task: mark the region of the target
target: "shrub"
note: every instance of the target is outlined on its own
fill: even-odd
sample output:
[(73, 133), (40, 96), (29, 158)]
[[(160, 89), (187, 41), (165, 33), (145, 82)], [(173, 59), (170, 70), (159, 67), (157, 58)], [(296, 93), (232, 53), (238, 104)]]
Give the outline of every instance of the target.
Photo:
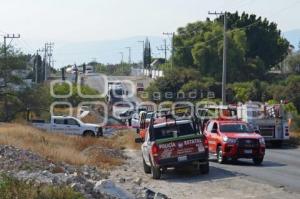
[(26, 183), (22, 181), (16, 179), (12, 177), (8, 176), (2, 174), (0, 177), (0, 193), (1, 199), (10, 199), (14, 198), (27, 199), (76, 199), (82, 199), (84, 198), (82, 194), (74, 191), (72, 188), (65, 186), (58, 186), (60, 187), (44, 185), (37, 186), (32, 183)]

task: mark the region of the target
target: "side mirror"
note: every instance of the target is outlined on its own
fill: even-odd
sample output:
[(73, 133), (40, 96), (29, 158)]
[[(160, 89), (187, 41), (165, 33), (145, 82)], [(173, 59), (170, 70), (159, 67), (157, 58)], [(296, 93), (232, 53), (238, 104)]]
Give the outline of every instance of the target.
[(143, 143), (145, 141), (141, 138), (135, 138), (135, 143)]
[(212, 128), (211, 133), (218, 133), (217, 129), (213, 129)]
[(253, 131), (258, 134), (260, 134), (260, 131), (258, 130)]

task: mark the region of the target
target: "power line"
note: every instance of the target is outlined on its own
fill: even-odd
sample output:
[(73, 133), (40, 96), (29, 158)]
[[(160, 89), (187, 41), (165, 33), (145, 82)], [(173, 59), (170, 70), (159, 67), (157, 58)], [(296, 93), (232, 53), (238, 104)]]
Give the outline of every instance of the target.
[(166, 62), (167, 58), (167, 50), (169, 50), (168, 46), (167, 48), (167, 43), (166, 39), (162, 40), (164, 41), (164, 46), (159, 47), (161, 48), (157, 47), (158, 52), (159, 51), (164, 51), (165, 59)]
[(23, 38), (22, 37), (20, 41), (25, 45), (26, 48), (27, 46), (27, 50), (30, 50), (28, 51), (34, 53), (35, 51), (35, 49)]
[(171, 32), (167, 32), (165, 33), (164, 31), (163, 35), (167, 35), (170, 36), (171, 34), (172, 38), (172, 45), (171, 50), (172, 48), (171, 66), (173, 69), (174, 65), (174, 55), (175, 49), (174, 42), (175, 32), (169, 33)]
[[(7, 47), (9, 46), (13, 39), (18, 38), (20, 38), (20, 34), (7, 34), (3, 36), (4, 40), (4, 48), (5, 58), (7, 55)], [(6, 41), (7, 39), (11, 39), (11, 40), (8, 46), (7, 45)]]
[[(227, 30), (227, 34), (230, 33), (240, 30), (244, 30), (249, 28), (259, 23), (261, 21), (258, 21), (254, 22), (245, 26), (238, 28), (236, 28), (232, 30)], [(277, 15), (282, 13), (282, 12), (295, 5), (295, 4), (299, 4), (300, 2), (299, 0), (297, 0), (295, 1), (289, 5), (277, 11), (273, 12), (273, 16), (274, 14), (278, 14)], [(218, 34), (220, 35), (215, 36), (210, 39), (206, 41), (202, 41), (201, 44), (205, 44), (210, 43), (210, 42), (215, 40), (223, 36), (223, 34)], [(177, 49), (192, 48), (195, 46), (193, 45), (189, 45), (191, 46), (180, 47), (176, 47)], [(229, 13), (228, 11), (227, 14)]]
[[(50, 43), (45, 43), (43, 51), (44, 53), (44, 59), (43, 63), (44, 75), (44, 79), (46, 82), (50, 73), (50, 69), (52, 61), (51, 62), (52, 58), (53, 54), (52, 55), (53, 51), (53, 49), (54, 43), (52, 42), (48, 42)], [(47, 63), (48, 60), (48, 65)]]

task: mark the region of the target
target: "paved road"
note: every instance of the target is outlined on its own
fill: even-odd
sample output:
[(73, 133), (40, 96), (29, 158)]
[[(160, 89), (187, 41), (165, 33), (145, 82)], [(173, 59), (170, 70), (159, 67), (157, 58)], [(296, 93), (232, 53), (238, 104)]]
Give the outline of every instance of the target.
[[(145, 174), (143, 170), (141, 155), (141, 151), (137, 150), (127, 150), (125, 154), (129, 157), (124, 165), (112, 172), (111, 178), (118, 182), (120, 178), (125, 179), (120, 185), (127, 190), (137, 190), (133, 182), (134, 179), (142, 179), (141, 187), (146, 187), (159, 192), (165, 194), (171, 198), (181, 199), (197, 199), (201, 198), (216, 199), (251, 199), (255, 198), (264, 199), (291, 199), (300, 198), (300, 194), (296, 187), (299, 186), (299, 179), (296, 175), (295, 169), (290, 171), (294, 174), (289, 174), (289, 168), (295, 166), (299, 163), (287, 163), (287, 167), (274, 161), (269, 160), (269, 157), (275, 157), (280, 156), (275, 160), (282, 161), (286, 158), (280, 157), (286, 153), (292, 156), (295, 154), (298, 156), (299, 150), (270, 150), (264, 166), (258, 167), (254, 166), (249, 162), (240, 163), (239, 165), (220, 165), (216, 163), (211, 163), (209, 175), (201, 175), (193, 169), (189, 170), (185, 169), (181, 170), (176, 170), (170, 169), (162, 175), (162, 179), (158, 180), (153, 180), (150, 174)], [(271, 181), (274, 180), (278, 181), (277, 176), (280, 180), (281, 184), (285, 184), (287, 187), (279, 187)], [(293, 181), (295, 182), (294, 191), (290, 185)], [(283, 178), (293, 179), (287, 182)]]
[[(239, 175), (244, 175), (257, 180), (273, 185), (277, 187), (283, 187), (288, 190), (300, 193), (300, 148), (295, 149), (267, 149), (266, 152), (265, 159), (262, 166), (254, 166), (251, 160), (241, 160), (234, 164), (229, 163), (229, 164), (220, 165), (213, 160), (211, 163), (212, 171), (218, 170)], [(99, 76), (95, 75), (96, 76), (89, 76), (87, 79), (87, 84), (96, 89), (100, 91), (100, 92), (104, 90), (102, 85), (99, 82)], [(124, 77), (110, 76), (107, 78), (111, 81), (112, 80), (122, 80), (127, 79), (135, 80), (135, 77)], [(133, 102), (138, 99), (132, 98)]]
[(215, 162), (211, 162), (211, 166), (222, 169), (232, 172), (235, 172), (240, 174), (249, 176), (267, 183), (275, 186), (282, 187), (286, 188), (287, 190), (299, 192), (300, 194), (300, 148), (295, 149), (267, 149), (266, 152), (265, 159), (262, 166), (254, 166), (250, 160), (242, 160), (234, 164), (230, 164), (220, 165)]

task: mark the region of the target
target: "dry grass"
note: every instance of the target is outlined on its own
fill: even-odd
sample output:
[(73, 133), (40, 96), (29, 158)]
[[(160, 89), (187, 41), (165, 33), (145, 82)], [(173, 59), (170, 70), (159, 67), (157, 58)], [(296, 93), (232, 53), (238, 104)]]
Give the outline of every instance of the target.
[(93, 150), (92, 154), (83, 153), (84, 150), (92, 146), (100, 146), (101, 148), (114, 149), (118, 150), (129, 147), (135, 147), (133, 133), (121, 134), (121, 136), (116, 136), (110, 139), (102, 138), (85, 138), (77, 136), (71, 136), (53, 133), (47, 133), (27, 125), (14, 123), (16, 124), (4, 124), (0, 125), (0, 144), (6, 145), (10, 145), (25, 149), (30, 150), (54, 162), (64, 162), (75, 165), (84, 165), (84, 164), (96, 166), (100, 168), (108, 169), (114, 166), (122, 165), (123, 159), (119, 157), (113, 157), (109, 154), (105, 154), (100, 150)]
[(11, 199), (13, 198), (18, 199), (16, 198), (25, 199), (36, 199), (40, 198), (47, 199), (62, 199), (60, 198), (69, 199), (83, 199), (84, 197), (79, 193), (75, 192), (72, 188), (64, 186), (53, 186), (43, 185), (37, 186), (32, 183), (23, 182), (8, 176), (2, 175), (0, 177), (0, 198), (3, 199)]
[(99, 123), (99, 122), (96, 116), (90, 113), (91, 114), (89, 114), (83, 118), (81, 118), (81, 121), (85, 123)]
[(291, 131), (290, 141), (289, 139), (289, 144), (294, 145), (292, 146), (296, 146), (300, 145), (300, 131), (293, 131), (292, 133)]
[(128, 149), (134, 149), (138, 150), (142, 147), (140, 146), (142, 145), (135, 143), (135, 138), (138, 137), (134, 130), (126, 130), (121, 132), (116, 136), (112, 137), (114, 138), (111, 138), (115, 140), (114, 145), (114, 147), (119, 146), (123, 149), (127, 148)]

